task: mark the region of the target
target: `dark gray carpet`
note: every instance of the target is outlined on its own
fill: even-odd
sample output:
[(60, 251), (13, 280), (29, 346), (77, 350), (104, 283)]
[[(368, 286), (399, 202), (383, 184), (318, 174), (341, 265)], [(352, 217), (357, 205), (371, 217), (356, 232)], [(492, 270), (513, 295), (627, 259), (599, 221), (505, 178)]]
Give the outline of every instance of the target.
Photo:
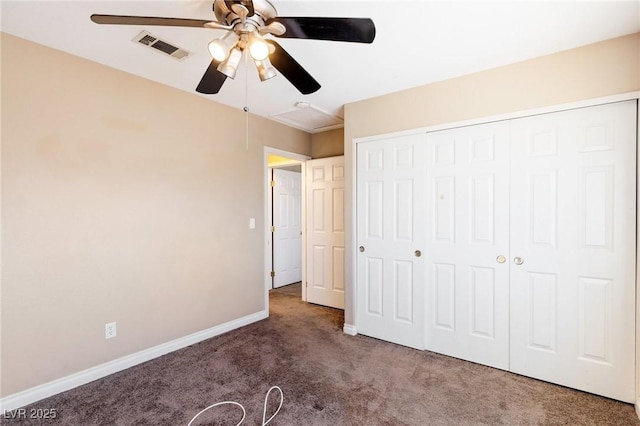
[[(351, 337), (342, 333), (343, 318), (342, 311), (306, 304), (299, 300), (299, 285), (271, 291), (271, 318), (181, 350), (39, 402), (28, 408), (56, 408), (58, 419), (46, 421), (4, 420), (3, 425), (24, 424), (51, 425), (186, 425), (198, 411), (215, 402), (233, 400), (243, 403), (247, 411), (246, 425), (260, 425), (264, 395), (271, 385), (279, 385), (284, 390), (284, 406), (271, 425), (615, 425), (640, 425), (632, 405), (626, 404), (433, 353), (414, 350), (361, 336)], [(237, 425), (241, 413), (231, 408), (219, 408), (198, 418), (198, 425)]]
[(278, 289), (272, 290), (271, 294), (275, 293), (295, 296), (299, 298), (301, 298), (301, 282), (297, 282), (297, 283), (292, 284), (277, 288)]

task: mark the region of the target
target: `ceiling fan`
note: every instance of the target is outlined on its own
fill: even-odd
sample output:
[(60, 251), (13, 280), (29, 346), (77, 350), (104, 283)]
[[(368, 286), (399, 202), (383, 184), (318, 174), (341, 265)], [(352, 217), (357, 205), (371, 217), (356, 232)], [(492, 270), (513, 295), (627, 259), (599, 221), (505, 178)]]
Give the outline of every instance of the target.
[(303, 94), (309, 94), (318, 90), (321, 86), (306, 70), (273, 39), (264, 37), (268, 35), (283, 38), (290, 38), (324, 40), (363, 43), (372, 43), (375, 37), (375, 26), (370, 18), (300, 17), (278, 17), (274, 6), (268, 0), (215, 0), (212, 6), (216, 21), (193, 19), (93, 14), (90, 20), (99, 24), (171, 26), (222, 29), (228, 31), (224, 36), (211, 41), (208, 46), (213, 58), (196, 89), (198, 93), (209, 94), (218, 93), (227, 77), (234, 78), (244, 52), (247, 49), (257, 68), (260, 79), (264, 81), (276, 76), (276, 69), (294, 86)]

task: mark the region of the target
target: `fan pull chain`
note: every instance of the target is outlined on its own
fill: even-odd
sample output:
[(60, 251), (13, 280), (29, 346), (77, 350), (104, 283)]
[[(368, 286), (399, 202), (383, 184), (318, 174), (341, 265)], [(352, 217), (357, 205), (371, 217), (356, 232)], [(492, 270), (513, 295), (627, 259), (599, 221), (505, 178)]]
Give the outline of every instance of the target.
[(245, 117), (246, 141), (246, 149), (249, 150), (249, 109), (246, 105), (243, 109), (245, 113)]
[(245, 105), (243, 109), (245, 113), (245, 127), (246, 133), (245, 137), (246, 141), (246, 150), (249, 151), (249, 118), (248, 95), (248, 55), (245, 51), (244, 57), (245, 63), (244, 67), (245, 73)]

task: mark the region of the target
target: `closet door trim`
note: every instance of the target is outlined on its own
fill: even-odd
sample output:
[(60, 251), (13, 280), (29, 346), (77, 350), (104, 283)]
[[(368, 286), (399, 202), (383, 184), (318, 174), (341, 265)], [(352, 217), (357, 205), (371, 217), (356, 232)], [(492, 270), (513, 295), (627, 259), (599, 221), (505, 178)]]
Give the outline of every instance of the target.
[[(640, 99), (640, 91), (630, 92), (603, 97), (583, 100), (542, 107), (525, 109), (502, 114), (497, 114), (471, 119), (415, 128), (399, 131), (355, 138), (353, 140), (353, 145), (364, 142), (367, 142), (396, 137), (456, 128), (500, 121), (504, 121), (538, 115), (607, 104)], [(352, 167), (356, 165), (355, 158), (352, 158)]]

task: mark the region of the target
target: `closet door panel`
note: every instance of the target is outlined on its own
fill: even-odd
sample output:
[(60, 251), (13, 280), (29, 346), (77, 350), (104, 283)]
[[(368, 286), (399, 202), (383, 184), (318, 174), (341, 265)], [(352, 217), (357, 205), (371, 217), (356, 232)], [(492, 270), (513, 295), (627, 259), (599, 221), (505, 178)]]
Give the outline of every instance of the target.
[(509, 263), (499, 263), (500, 256), (507, 257), (509, 253), (509, 129), (507, 121), (429, 133), (427, 147), (427, 184), (425, 198), (428, 204), (427, 227), (427, 321), (427, 349), (452, 356), (504, 369), (508, 369), (508, 289)]
[(357, 261), (356, 317), (358, 333), (424, 350), (424, 265), (425, 237), (424, 170), (425, 134), (420, 134), (357, 144)]
[(511, 229), (511, 371), (628, 402), (634, 401), (635, 284), (636, 138), (636, 102), (627, 102), (512, 120)]

